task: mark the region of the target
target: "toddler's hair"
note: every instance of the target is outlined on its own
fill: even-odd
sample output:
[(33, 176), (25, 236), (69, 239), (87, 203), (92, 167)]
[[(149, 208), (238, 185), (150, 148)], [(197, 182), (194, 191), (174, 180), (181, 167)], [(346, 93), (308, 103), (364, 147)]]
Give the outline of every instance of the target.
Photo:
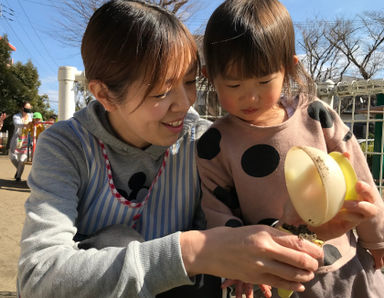
[(143, 79), (143, 84), (147, 86), (146, 95), (150, 93), (155, 86), (163, 86), (166, 82), (172, 85), (181, 78), (189, 66), (189, 60), (198, 62), (197, 46), (193, 37), (186, 27), (172, 14), (159, 6), (136, 0), (129, 1), (125, 0), (114, 0), (106, 3), (96, 10), (88, 24), (82, 40), (81, 52), (85, 69), (85, 75), (88, 81), (98, 80), (105, 84), (114, 96), (111, 100), (115, 103), (121, 103), (125, 99), (126, 91), (132, 82)]
[(214, 11), (208, 22), (204, 37), (204, 53), (208, 77), (211, 81), (219, 75), (234, 74), (241, 78), (262, 77), (284, 69), (285, 73), (284, 88), (287, 95), (291, 95), (293, 85), (299, 91), (314, 95), (314, 83), (301, 64), (295, 64), (293, 58), (295, 54), (295, 37), (293, 24), (290, 15), (284, 6), (278, 0), (227, 0)]

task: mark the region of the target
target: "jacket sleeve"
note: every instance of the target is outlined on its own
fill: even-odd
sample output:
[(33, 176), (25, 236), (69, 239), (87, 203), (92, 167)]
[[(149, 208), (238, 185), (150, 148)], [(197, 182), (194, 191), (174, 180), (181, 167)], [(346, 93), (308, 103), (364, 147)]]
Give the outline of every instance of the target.
[(201, 179), (202, 197), (202, 207), (206, 217), (208, 228), (219, 226), (229, 226), (234, 227), (244, 225), (239, 216), (239, 203), (230, 170), (229, 161), (225, 159), (225, 154), (219, 149), (224, 147), (218, 144), (223, 141), (217, 136), (221, 135), (219, 131), (216, 127), (211, 127), (199, 140), (197, 146), (197, 163), (199, 174)]
[(73, 238), (76, 232), (77, 207), (81, 199), (81, 194), (84, 190), (87, 179), (86, 161), (82, 154), (80, 145), (64, 124), (59, 123), (42, 133), (37, 145), (32, 168), (28, 181), (31, 193), (25, 205), (26, 217), (22, 234), (18, 274), (18, 287), (21, 297), (125, 297), (152, 297), (161, 292), (180, 285), (191, 283), (183, 265), (179, 241), (180, 233), (171, 234), (165, 237), (145, 242), (132, 241), (125, 247), (107, 247), (100, 250), (93, 248), (87, 250), (79, 249)]
[(356, 172), (358, 179), (366, 182), (374, 188), (376, 192), (376, 199), (375, 203), (378, 209), (378, 214), (373, 218), (357, 226), (357, 232), (359, 237), (359, 241), (363, 247), (370, 249), (377, 249), (384, 248), (384, 207), (383, 200), (375, 184), (365, 157), (356, 138), (350, 130), (335, 111), (329, 108), (330, 115), (333, 120), (333, 126), (328, 128), (323, 129), (326, 140), (327, 140), (328, 152), (336, 151), (343, 152), (348, 152), (350, 155), (350, 160)]
[(15, 114), (15, 116), (14, 114), (12, 118), (13, 120), (13, 124), (15, 128), (15, 131), (20, 128), (21, 130), (24, 126), (24, 122), (23, 124), (22, 117), (21, 118), (20, 114)]

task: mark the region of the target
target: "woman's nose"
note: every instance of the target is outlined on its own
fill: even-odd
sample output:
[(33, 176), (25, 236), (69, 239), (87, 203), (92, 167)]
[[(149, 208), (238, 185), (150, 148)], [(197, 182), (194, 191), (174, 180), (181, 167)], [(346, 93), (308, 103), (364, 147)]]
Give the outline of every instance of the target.
[(187, 111), (194, 102), (194, 97), (195, 99), (196, 94), (191, 94), (183, 85), (177, 88), (177, 92), (175, 92), (175, 96), (173, 106), (174, 111)]

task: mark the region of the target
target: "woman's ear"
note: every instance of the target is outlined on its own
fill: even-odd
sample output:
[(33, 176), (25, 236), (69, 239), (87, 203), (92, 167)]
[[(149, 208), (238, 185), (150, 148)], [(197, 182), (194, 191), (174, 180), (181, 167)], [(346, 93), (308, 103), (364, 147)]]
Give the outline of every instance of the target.
[(294, 55), (293, 58), (294, 65), (297, 65), (299, 61), (299, 59), (297, 55)]
[(90, 91), (94, 96), (103, 106), (106, 111), (112, 111), (116, 108), (114, 104), (110, 102), (108, 92), (108, 88), (105, 84), (100, 81), (96, 80), (91, 80), (88, 84), (88, 88)]

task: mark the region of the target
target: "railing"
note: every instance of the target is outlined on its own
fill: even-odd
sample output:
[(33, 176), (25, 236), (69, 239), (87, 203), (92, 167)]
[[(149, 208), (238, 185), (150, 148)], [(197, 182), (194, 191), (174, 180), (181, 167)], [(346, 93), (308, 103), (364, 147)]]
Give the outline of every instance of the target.
[(323, 83), (317, 83), (318, 97), (327, 102), (336, 110), (343, 120), (353, 131), (359, 142), (370, 167), (372, 174), (380, 192), (383, 194), (383, 167), (384, 145), (384, 123), (383, 119), (384, 111), (384, 80), (363, 80), (347, 82), (340, 82), (336, 84), (329, 80)]
[[(336, 110), (346, 124), (351, 128), (358, 140), (370, 167), (373, 176), (380, 192), (383, 193), (384, 186), (383, 181), (384, 170), (383, 167), (384, 145), (384, 123), (383, 119), (384, 111), (384, 80), (375, 80), (343, 81), (336, 84), (331, 80), (317, 84), (317, 96)], [(205, 87), (200, 87), (198, 94), (198, 99), (195, 106), (201, 116), (211, 120), (215, 120), (223, 115), (223, 111), (221, 109), (214, 91)]]

